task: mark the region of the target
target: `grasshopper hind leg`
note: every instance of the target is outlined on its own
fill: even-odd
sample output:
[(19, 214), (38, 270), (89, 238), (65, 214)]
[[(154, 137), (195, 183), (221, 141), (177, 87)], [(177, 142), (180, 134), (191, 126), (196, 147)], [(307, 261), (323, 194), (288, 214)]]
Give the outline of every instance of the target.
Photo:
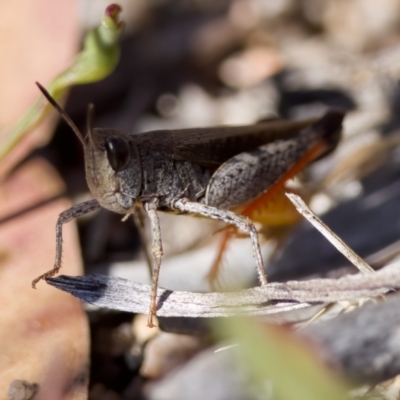
[(195, 214), (222, 221), (237, 228), (242, 231), (250, 235), (258, 274), (261, 285), (265, 285), (268, 283), (260, 247), (257, 229), (251, 220), (244, 216), (235, 213), (231, 211), (221, 209), (195, 202), (191, 202), (185, 199), (179, 199), (174, 203), (173, 207), (182, 212)]

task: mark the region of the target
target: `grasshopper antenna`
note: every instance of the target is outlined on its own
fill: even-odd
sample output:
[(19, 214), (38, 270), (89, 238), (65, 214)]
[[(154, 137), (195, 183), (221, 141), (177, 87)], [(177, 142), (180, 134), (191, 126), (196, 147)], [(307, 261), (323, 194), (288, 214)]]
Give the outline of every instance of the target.
[(87, 113), (87, 135), (89, 136), (89, 140), (93, 143), (92, 136), (93, 123), (94, 111), (94, 106), (91, 102), (88, 106)]
[(40, 83), (36, 82), (36, 84), (42, 93), (46, 98), (51, 105), (58, 111), (61, 116), (71, 128), (81, 142), (84, 147), (86, 146), (85, 141), (81, 133), (75, 124), (62, 108), (48, 92)]

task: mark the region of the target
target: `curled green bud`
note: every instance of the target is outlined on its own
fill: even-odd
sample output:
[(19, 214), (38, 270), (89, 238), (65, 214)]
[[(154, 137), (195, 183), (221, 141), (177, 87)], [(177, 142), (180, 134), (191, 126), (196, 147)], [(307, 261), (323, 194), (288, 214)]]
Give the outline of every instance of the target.
[[(61, 73), (49, 84), (47, 89), (51, 96), (57, 100), (64, 96), (68, 89), (73, 85), (90, 83), (98, 81), (103, 79), (112, 73), (118, 63), (120, 55), (119, 40), (125, 24), (119, 20), (119, 15), (123, 8), (116, 4), (111, 4), (106, 9), (104, 13), (100, 24), (86, 35), (84, 40), (83, 49), (76, 57), (71, 66)], [(17, 123), (10, 131), (5, 141), (0, 148), (0, 160), (4, 159), (7, 154), (33, 129), (41, 122), (48, 113), (50, 109), (47, 103), (44, 107), (39, 99), (33, 106)]]

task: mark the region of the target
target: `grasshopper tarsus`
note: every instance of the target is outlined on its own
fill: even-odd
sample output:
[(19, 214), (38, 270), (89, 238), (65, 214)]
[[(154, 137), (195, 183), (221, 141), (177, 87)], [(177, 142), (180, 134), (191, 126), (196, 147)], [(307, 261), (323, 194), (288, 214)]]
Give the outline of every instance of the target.
[(60, 267), (56, 268), (54, 268), (41, 275), (32, 281), (31, 285), (33, 289), (36, 289), (36, 284), (41, 280), (45, 280), (52, 277), (58, 273), (60, 269)]
[(156, 315), (156, 310), (150, 310), (148, 316), (147, 327), (150, 328), (155, 328), (158, 326), (153, 323), (153, 319)]

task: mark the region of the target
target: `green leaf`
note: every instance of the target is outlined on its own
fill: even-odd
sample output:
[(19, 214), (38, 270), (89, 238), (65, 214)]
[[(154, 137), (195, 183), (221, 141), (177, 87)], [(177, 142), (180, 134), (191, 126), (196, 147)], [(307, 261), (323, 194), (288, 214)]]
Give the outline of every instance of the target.
[[(57, 76), (49, 85), (47, 89), (51, 96), (58, 101), (63, 97), (72, 85), (89, 83), (98, 81), (108, 76), (115, 68), (119, 60), (120, 53), (119, 44), (119, 39), (123, 29), (124, 23), (119, 20), (119, 15), (121, 11), (121, 7), (115, 3), (107, 7), (101, 21), (100, 25), (88, 33), (84, 40), (83, 50), (77, 55), (75, 60), (71, 66)], [(44, 119), (51, 109), (48, 103), (44, 104), (40, 98), (31, 108), (16, 124), (10, 131), (6, 137), (5, 141), (0, 148), (0, 161), (4, 159), (28, 133), (32, 130)]]
[(347, 399), (345, 384), (332, 373), (313, 356), (310, 345), (302, 342), (281, 327), (258, 325), (250, 318), (244, 319), (236, 318), (222, 320), (220, 327), (222, 332), (239, 344), (241, 358), (240, 363), (249, 373), (253, 383), (257, 387), (262, 398), (268, 398), (268, 382), (271, 383), (274, 398), (282, 400), (339, 400)]

